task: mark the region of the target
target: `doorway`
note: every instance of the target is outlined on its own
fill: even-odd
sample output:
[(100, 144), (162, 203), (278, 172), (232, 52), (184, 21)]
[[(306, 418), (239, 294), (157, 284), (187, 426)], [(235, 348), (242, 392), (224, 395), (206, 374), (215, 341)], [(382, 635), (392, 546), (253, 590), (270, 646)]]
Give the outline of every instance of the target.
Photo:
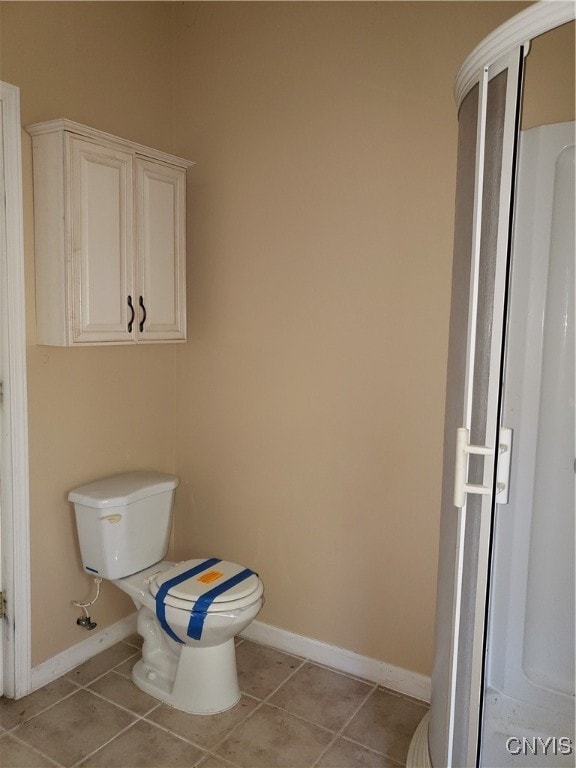
[(0, 584), (3, 594), (4, 619), (0, 626), (0, 694), (18, 698), (30, 692), (31, 642), (30, 592), (28, 435), (25, 324), (23, 222), (20, 101), (20, 92), (17, 87), (0, 81), (0, 382), (2, 387), (0, 397), (0, 551), (1, 555)]

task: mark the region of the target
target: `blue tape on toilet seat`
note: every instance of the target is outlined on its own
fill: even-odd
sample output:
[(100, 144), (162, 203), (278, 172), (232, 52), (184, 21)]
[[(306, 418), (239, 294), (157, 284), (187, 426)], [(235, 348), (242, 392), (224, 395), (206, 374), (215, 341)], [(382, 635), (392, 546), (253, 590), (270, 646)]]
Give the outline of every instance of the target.
[(193, 639), (198, 640), (201, 638), (204, 623), (208, 610), (214, 599), (229, 589), (253, 575), (255, 575), (253, 571), (249, 569), (245, 569), (199, 597), (194, 606), (191, 612), (188, 628), (187, 635)]
[(164, 599), (171, 588), (208, 569), (222, 560), (218, 558), (210, 558), (194, 567), (168, 580), (161, 585), (155, 597), (156, 607), (156, 615), (164, 631), (173, 639), (180, 644), (185, 644), (173, 631), (168, 624), (166, 618), (166, 608), (164, 604)]

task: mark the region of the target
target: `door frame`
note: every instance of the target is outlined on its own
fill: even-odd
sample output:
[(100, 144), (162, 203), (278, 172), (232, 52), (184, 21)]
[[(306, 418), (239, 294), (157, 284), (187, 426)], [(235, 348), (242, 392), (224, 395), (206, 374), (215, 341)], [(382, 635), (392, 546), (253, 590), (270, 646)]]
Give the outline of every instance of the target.
[(30, 573), (29, 473), (25, 305), (22, 176), (20, 97), (20, 88), (0, 81), (6, 225), (6, 248), (0, 268), (3, 278), (0, 284), (0, 299), (5, 306), (4, 319), (6, 327), (0, 329), (2, 364), (4, 374), (3, 401), (3, 426), (1, 431), (0, 506), (2, 581), (6, 607), (6, 617), (2, 624), (3, 694), (18, 699), (31, 691), (31, 608)]

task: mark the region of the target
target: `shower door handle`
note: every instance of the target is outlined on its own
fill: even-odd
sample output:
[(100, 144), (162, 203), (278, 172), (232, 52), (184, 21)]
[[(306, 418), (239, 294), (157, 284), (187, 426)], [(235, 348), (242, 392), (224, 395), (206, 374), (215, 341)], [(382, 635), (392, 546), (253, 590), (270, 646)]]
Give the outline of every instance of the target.
[[(469, 454), (494, 456), (495, 451), (494, 447), (473, 445), (469, 444), (469, 430), (465, 428), (457, 428), (454, 488), (454, 506), (460, 508), (464, 506), (467, 493), (486, 495), (492, 494), (492, 488), (488, 486), (467, 483), (468, 459)], [(501, 428), (498, 451), (499, 455), (498, 461), (496, 483), (496, 495), (495, 499), (497, 503), (503, 504), (508, 502), (508, 496), (512, 434), (512, 430), (508, 428)]]
[(492, 489), (487, 486), (470, 484), (467, 482), (468, 460), (468, 454), (485, 455), (494, 455), (494, 448), (486, 446), (471, 445), (469, 442), (469, 430), (466, 428), (457, 428), (456, 447), (454, 489), (454, 506), (461, 508), (465, 505), (466, 495), (468, 493), (487, 495), (491, 493)]

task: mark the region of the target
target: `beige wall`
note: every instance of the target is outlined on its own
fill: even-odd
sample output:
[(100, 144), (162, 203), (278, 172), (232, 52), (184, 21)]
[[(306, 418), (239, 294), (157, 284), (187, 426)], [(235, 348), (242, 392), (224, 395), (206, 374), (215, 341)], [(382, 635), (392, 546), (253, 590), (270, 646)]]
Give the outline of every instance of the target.
[[(65, 497), (69, 488), (109, 472), (145, 466), (174, 470), (174, 345), (118, 348), (64, 349), (35, 345), (31, 148), (30, 136), (23, 132), (30, 448), (33, 665), (88, 637), (74, 622), (80, 611), (70, 603), (88, 597), (91, 581), (81, 570), (71, 508)], [(172, 81), (172, 9), (164, 4), (101, 3), (3, 3), (0, 16), (0, 78), (21, 87), (22, 125), (63, 116), (170, 152), (173, 139)], [(92, 614), (102, 628), (130, 612), (132, 603), (111, 585), (104, 585), (103, 596)]]
[(260, 616), (263, 621), (422, 673), (431, 672), (451, 257), (457, 121), (451, 88), (459, 65), (479, 40), (522, 6), (509, 3), (184, 3), (176, 11), (176, 149), (199, 162), (190, 177), (189, 344), (177, 350), (177, 471), (182, 479), (177, 502), (178, 555), (213, 554), (251, 565), (264, 579), (267, 603)]
[(575, 23), (571, 22), (548, 32), (532, 41), (526, 61), (526, 65), (522, 120), (522, 130), (541, 125), (575, 120)]
[[(267, 600), (261, 620), (429, 675), (431, 664), (456, 144), (456, 112), (452, 97), (452, 79), (465, 56), (484, 35), (524, 6), (518, 3), (9, 3), (0, 6), (0, 77), (21, 87), (23, 124), (64, 116), (198, 161), (189, 175), (189, 344), (70, 350), (35, 346), (35, 332), (30, 140), (24, 135), (27, 297), (31, 472), (34, 665), (85, 638), (69, 601), (86, 596), (90, 581), (80, 572), (68, 488), (103, 473), (141, 466), (177, 471), (183, 481), (177, 497), (176, 535), (179, 557), (216, 554), (255, 567), (265, 580)], [(103, 628), (129, 612), (130, 603), (108, 587), (93, 614)]]

